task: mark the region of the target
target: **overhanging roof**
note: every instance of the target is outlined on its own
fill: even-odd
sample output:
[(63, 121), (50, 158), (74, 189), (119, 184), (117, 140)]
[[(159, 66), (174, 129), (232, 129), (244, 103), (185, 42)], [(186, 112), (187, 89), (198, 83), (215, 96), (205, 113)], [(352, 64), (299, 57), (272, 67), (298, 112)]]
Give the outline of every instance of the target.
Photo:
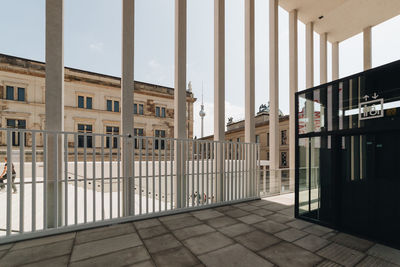
[[(349, 38), (363, 31), (363, 29), (369, 26), (374, 26), (392, 18), (400, 14), (400, 0), (279, 0), (279, 5), (287, 11), (298, 10), (298, 19), (304, 23), (314, 22), (314, 31), (320, 34), (324, 33), (328, 33), (328, 41), (333, 42), (339, 42)], [(319, 19), (320, 15), (324, 17)]]

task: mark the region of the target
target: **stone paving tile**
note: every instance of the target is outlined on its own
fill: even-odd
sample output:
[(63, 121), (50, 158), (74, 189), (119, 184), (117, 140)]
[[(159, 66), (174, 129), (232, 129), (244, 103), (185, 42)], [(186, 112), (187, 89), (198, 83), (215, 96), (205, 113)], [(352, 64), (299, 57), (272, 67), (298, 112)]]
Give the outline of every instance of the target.
[(284, 241), (259, 252), (260, 256), (261, 255), (271, 262), (279, 266), (290, 266), (303, 267), (314, 266), (319, 263), (324, 259), (306, 250)]
[(289, 242), (292, 242), (301, 238), (307, 235), (308, 234), (300, 230), (294, 228), (290, 228), (285, 230), (284, 230), (275, 234), (278, 238), (282, 239)]
[(366, 255), (360, 252), (343, 246), (335, 243), (333, 243), (318, 251), (317, 254), (330, 260), (339, 264), (346, 266), (353, 266), (359, 262), (360, 262), (363, 257)]
[(233, 207), (240, 207), (247, 206), (250, 204), (246, 203), (237, 203), (239, 204), (230, 205)]
[(15, 243), (15, 245), (10, 249), (12, 250), (23, 249), (36, 246), (40, 246), (57, 242), (73, 239), (75, 238), (75, 233), (73, 232), (74, 233), (70, 233), (64, 234), (51, 236), (35, 239), (28, 240), (20, 242)]
[(287, 223), (293, 220), (294, 218), (281, 214), (277, 213), (273, 214), (269, 216), (266, 216), (267, 219), (270, 220), (280, 223)]
[(317, 267), (340, 267), (343, 265), (340, 265), (331, 261), (327, 260), (324, 261), (319, 264), (315, 266)]
[(233, 240), (230, 239), (226, 237), (222, 234), (218, 232), (213, 232), (201, 236), (195, 237), (193, 237), (184, 241), (183, 242), (186, 247), (187, 247), (196, 255), (202, 254), (208, 252), (224, 247), (233, 243)]
[(181, 246), (182, 245), (173, 235), (169, 234), (166, 234), (161, 236), (155, 237), (151, 239), (144, 240), (144, 242), (147, 248), (150, 253), (156, 253), (165, 250)]
[(270, 205), (263, 206), (263, 208), (271, 211), (279, 211), (287, 208), (290, 206), (283, 205), (278, 203), (274, 203), (272, 204), (268, 204)]
[(317, 225), (313, 225), (309, 227), (303, 229), (303, 231), (319, 236), (321, 236), (333, 231), (332, 229), (323, 226)]
[(128, 266), (133, 267), (155, 267), (156, 265), (151, 261), (146, 261), (138, 263), (136, 263)]
[(188, 217), (192, 217), (193, 216), (189, 213), (181, 213), (179, 214), (171, 215), (158, 218), (161, 222), (166, 222), (168, 221), (180, 219)]
[(122, 224), (119, 224), (103, 227), (86, 230), (81, 231), (77, 232), (76, 237), (75, 244), (80, 244), (93, 241), (104, 239), (117, 236), (133, 233), (135, 232), (135, 230), (132, 223), (126, 223)]
[(151, 259), (147, 251), (144, 246), (138, 246), (122, 250), (107, 254), (89, 258), (85, 260), (74, 262), (69, 267), (99, 266), (111, 266), (115, 267), (120, 266), (124, 266)]
[(1, 250), (3, 251), (0, 251), (0, 260), (1, 258), (1, 257), (7, 253), (9, 251), (5, 250)]
[(269, 221), (264, 221), (253, 225), (253, 226), (266, 232), (274, 234), (283, 230), (289, 228), (289, 227), (283, 224), (267, 220)]
[(175, 230), (186, 227), (197, 225), (202, 223), (201, 221), (191, 216), (190, 217), (186, 217), (178, 218), (171, 220), (163, 221), (163, 224), (166, 225), (169, 230)]
[(238, 223), (238, 221), (229, 217), (225, 216), (221, 216), (223, 217), (219, 217), (212, 219), (208, 220), (207, 223), (208, 224), (213, 227), (216, 228), (225, 227), (223, 226), (231, 225), (237, 223)]
[(55, 266), (60, 267), (68, 266), (68, 264), (70, 256), (69, 254), (66, 255), (49, 259), (42, 261), (35, 262), (23, 265), (21, 266), (26, 267), (51, 267)]
[(252, 214), (242, 217), (238, 218), (237, 219), (245, 223), (250, 224), (258, 223), (259, 222), (267, 220), (263, 217), (258, 215)]
[(142, 239), (146, 239), (161, 235), (167, 233), (168, 231), (163, 225), (159, 225), (157, 226), (151, 227), (138, 230), (138, 232), (140, 236)]
[(211, 232), (215, 231), (215, 229), (205, 224), (202, 224), (194, 226), (185, 228), (184, 228), (177, 230), (176, 230), (173, 232), (176, 237), (180, 240), (182, 240), (195, 236), (200, 235)]
[(234, 238), (235, 240), (243, 245), (248, 248), (254, 251), (258, 251), (266, 248), (270, 246), (278, 243), (281, 242), (281, 239), (269, 234), (257, 230), (252, 232), (243, 234)]
[(222, 206), (215, 208), (214, 209), (220, 212), (225, 212), (227, 211), (236, 209), (235, 207), (228, 205), (226, 206)]
[(241, 217), (251, 214), (249, 212), (236, 208), (235, 209), (229, 210), (223, 213), (226, 215), (234, 218)]
[[(400, 266), (400, 265), (396, 265), (379, 258), (371, 256), (366, 256), (361, 262), (356, 265), (356, 267), (377, 267), (375, 266), (384, 267), (396, 267)], [(399, 262), (398, 264), (400, 264)]]
[(196, 264), (200, 263), (198, 259), (186, 248), (182, 246), (175, 248), (171, 249), (160, 252), (153, 255), (153, 258), (157, 266), (174, 267), (178, 267), (182, 266), (183, 267), (196, 265)]
[(264, 209), (255, 209), (257, 210), (252, 210), (251, 213), (261, 216), (268, 216), (273, 214), (274, 212)]
[(250, 211), (258, 209), (258, 207), (250, 205), (246, 205), (248, 206), (244, 206), (238, 207), (241, 209), (246, 211)]
[(397, 264), (400, 263), (400, 250), (396, 250), (396, 249), (385, 246), (380, 244), (376, 244), (367, 251), (367, 254), (373, 256), (383, 259), (389, 262)]
[(284, 210), (279, 210), (278, 212), (287, 216), (291, 216), (290, 217), (294, 218), (294, 207), (289, 207), (291, 208), (282, 209)]
[(327, 239), (328, 240), (333, 237), (337, 235), (338, 233), (338, 232), (334, 230), (334, 231), (327, 233), (321, 236), (321, 238)]
[(142, 245), (142, 242), (136, 232), (130, 234), (124, 235), (85, 243), (74, 246), (71, 257), (71, 261), (78, 261), (97, 256), (137, 246)]
[(366, 251), (374, 245), (374, 243), (370, 241), (353, 236), (343, 233), (338, 233), (338, 234), (328, 239), (330, 240), (350, 248), (365, 252)]
[(7, 250), (11, 248), (11, 247), (15, 244), (12, 243), (8, 244), (0, 245), (0, 251)]
[(47, 244), (40, 246), (36, 246), (17, 250), (9, 251), (6, 255), (1, 258), (1, 267), (10, 266), (16, 266), (20, 265), (44, 260), (64, 255), (70, 255), (73, 243), (73, 239), (69, 239), (71, 240), (67, 240), (54, 243)]
[(151, 227), (156, 226), (161, 224), (157, 218), (153, 218), (155, 219), (150, 219), (139, 221), (133, 222), (137, 230)]
[(255, 266), (260, 267), (266, 267), (273, 266), (273, 264), (267, 261), (251, 251), (242, 246), (238, 244), (236, 244), (199, 256), (200, 259), (206, 266), (211, 267), (232, 266), (239, 267)]
[(314, 225), (311, 223), (303, 220), (297, 219), (296, 219), (292, 221), (287, 223), (286, 224), (291, 227), (299, 229), (303, 229), (305, 228)]
[(246, 233), (256, 230), (254, 227), (244, 223), (237, 223), (237, 224), (226, 226), (218, 229), (218, 231), (222, 232), (224, 234), (229, 237), (233, 237)]
[(220, 217), (218, 216), (223, 216), (223, 214), (215, 210), (211, 209), (208, 209), (204, 210), (193, 212), (192, 213), (193, 216), (200, 220), (207, 220), (213, 218)]
[(326, 246), (331, 242), (323, 238), (310, 234), (294, 242), (296, 245), (311, 251), (314, 252)]
[(249, 202), (249, 205), (258, 206), (263, 206), (271, 203), (273, 203), (265, 200), (255, 200), (257, 201), (253, 201)]

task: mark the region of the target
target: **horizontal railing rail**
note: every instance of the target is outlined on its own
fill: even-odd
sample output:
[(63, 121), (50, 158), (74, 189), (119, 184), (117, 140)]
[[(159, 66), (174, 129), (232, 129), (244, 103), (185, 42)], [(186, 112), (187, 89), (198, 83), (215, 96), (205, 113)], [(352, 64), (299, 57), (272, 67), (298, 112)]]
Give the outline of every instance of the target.
[[(221, 142), (215, 141), (107, 134), (84, 132), (66, 132), (5, 128), (0, 128), (0, 172), (4, 167), (4, 158), (8, 159), (5, 179), (1, 179), (0, 206), (0, 243), (4, 243), (28, 238), (125, 221), (157, 216), (251, 199), (258, 198), (260, 190), (258, 180), (260, 175), (259, 160), (259, 145), (254, 143)], [(125, 176), (126, 170), (123, 159), (126, 155), (124, 151), (130, 151), (132, 160), (127, 163), (132, 170), (132, 176)], [(127, 212), (126, 205), (131, 205), (131, 211)], [(130, 199), (127, 191), (131, 192)]]

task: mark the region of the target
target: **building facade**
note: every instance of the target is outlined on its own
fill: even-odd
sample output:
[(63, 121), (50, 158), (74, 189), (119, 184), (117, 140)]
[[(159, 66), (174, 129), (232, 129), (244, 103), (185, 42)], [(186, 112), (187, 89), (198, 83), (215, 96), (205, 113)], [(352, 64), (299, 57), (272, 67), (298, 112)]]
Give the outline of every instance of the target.
[[(65, 132), (77, 132), (117, 134), (121, 134), (121, 78), (69, 68), (65, 68), (65, 89), (64, 94)], [(41, 62), (0, 54), (0, 128), (12, 128), (44, 130), (45, 126), (45, 64)], [(134, 97), (134, 113), (131, 118), (134, 120), (135, 136), (174, 137), (174, 89), (162, 86), (140, 82), (135, 82)], [(186, 127), (188, 139), (193, 137), (193, 104), (196, 100), (192, 92), (186, 91), (187, 123)], [(19, 146), (19, 139), (17, 135), (13, 135), (12, 140), (14, 146)], [(68, 146), (74, 146), (73, 135), (68, 140)], [(6, 138), (3, 134), (0, 139), (2, 145), (6, 144)], [(32, 139), (27, 135), (25, 142), (28, 147)], [(78, 146), (84, 146), (81, 138)], [(89, 147), (92, 140), (88, 140)]]
[[(269, 107), (263, 106), (260, 107), (260, 110), (255, 117), (255, 141), (260, 144), (260, 160), (270, 160), (269, 153), (270, 146), (269, 141)], [(289, 116), (285, 116), (281, 112), (279, 121), (280, 143), (280, 149), (279, 153), (280, 157), (280, 161), (279, 164), (280, 168), (289, 168)], [(232, 119), (229, 119), (227, 125), (227, 130), (225, 133), (225, 139), (234, 142), (244, 142), (245, 130), (244, 123), (244, 119), (233, 123)], [(213, 140), (214, 136), (213, 135), (202, 138), (204, 140)]]

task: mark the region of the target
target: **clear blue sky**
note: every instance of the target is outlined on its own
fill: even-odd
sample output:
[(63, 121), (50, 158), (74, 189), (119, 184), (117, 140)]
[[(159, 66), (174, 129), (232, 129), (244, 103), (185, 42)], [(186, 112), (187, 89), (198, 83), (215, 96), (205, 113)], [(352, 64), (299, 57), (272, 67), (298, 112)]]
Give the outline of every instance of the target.
[[(71, 67), (117, 76), (121, 75), (121, 0), (65, 0), (65, 65)], [(135, 80), (164, 85), (173, 87), (174, 45), (174, 0), (136, 0)], [(204, 99), (206, 111), (205, 134), (213, 134), (213, 0), (188, 0), (188, 52), (187, 80), (192, 82), (195, 96), (201, 99), (201, 88), (204, 83)], [(45, 47), (45, 0), (0, 0), (0, 8), (3, 12), (0, 18), (0, 53), (44, 61)], [(244, 0), (226, 0), (226, 117), (232, 117), (236, 120), (243, 118), (244, 102)], [(256, 0), (256, 109), (261, 103), (268, 103), (268, 0)], [(373, 66), (377, 66), (400, 59), (400, 40), (398, 33), (400, 26), (400, 16), (373, 28)], [(280, 72), (280, 108), (285, 114), (289, 111), (288, 88), (288, 13), (280, 8), (279, 12)], [(340, 43), (340, 77), (362, 71), (362, 34)], [(299, 89), (305, 89), (305, 62), (304, 46), (305, 26), (299, 22)], [(315, 83), (319, 84), (319, 36), (315, 34)], [(195, 106), (195, 136), (200, 134), (198, 113), (200, 101)], [(328, 81), (331, 77), (330, 64), (331, 46), (328, 44)]]

